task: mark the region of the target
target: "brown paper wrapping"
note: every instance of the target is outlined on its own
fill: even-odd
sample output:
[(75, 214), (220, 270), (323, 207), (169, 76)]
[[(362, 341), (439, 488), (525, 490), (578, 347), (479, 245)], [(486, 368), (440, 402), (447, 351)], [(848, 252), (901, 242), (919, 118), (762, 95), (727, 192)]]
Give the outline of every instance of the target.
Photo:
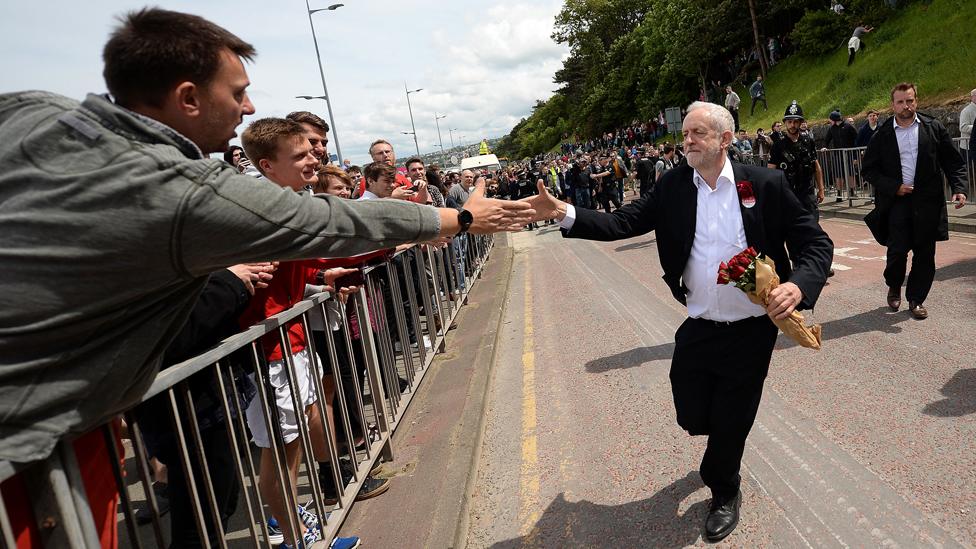
[[(785, 334), (801, 346), (818, 350), (821, 348), (821, 326), (817, 324), (812, 326), (805, 326), (803, 314), (794, 310), (787, 319), (779, 320), (773, 319), (774, 324)], [(755, 292), (746, 292), (747, 297), (754, 303), (766, 307), (769, 300), (769, 293), (781, 283), (775, 269), (775, 262), (770, 258), (757, 258), (755, 264), (756, 286)]]

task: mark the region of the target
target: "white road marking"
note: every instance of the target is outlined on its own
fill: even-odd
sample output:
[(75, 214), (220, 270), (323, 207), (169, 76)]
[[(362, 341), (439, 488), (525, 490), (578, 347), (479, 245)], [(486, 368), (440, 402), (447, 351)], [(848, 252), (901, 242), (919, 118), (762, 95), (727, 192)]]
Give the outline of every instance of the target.
[(832, 263), (831, 268), (835, 270), (843, 271), (850, 270), (853, 268), (842, 264), (834, 263)]
[(834, 257), (843, 257), (849, 259), (868, 261), (882, 261), (887, 259), (883, 256), (870, 257), (851, 254), (849, 252), (860, 248), (854, 247), (846, 247), (844, 248), (835, 248), (834, 253)]

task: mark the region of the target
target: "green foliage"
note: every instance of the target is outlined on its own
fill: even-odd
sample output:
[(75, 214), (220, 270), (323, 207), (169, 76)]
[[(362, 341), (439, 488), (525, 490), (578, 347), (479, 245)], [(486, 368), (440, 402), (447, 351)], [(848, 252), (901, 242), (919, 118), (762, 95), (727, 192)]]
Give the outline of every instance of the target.
[(766, 87), (770, 110), (766, 113), (758, 106), (755, 116), (750, 116), (747, 108), (740, 111), (740, 124), (751, 132), (760, 127), (769, 128), (773, 121), (781, 119), (785, 109), (794, 98), (803, 106), (807, 118), (813, 123), (825, 120), (832, 109), (840, 109), (843, 114), (855, 116), (869, 109), (890, 109), (890, 89), (897, 82), (907, 80), (917, 83), (923, 112), (931, 103), (964, 96), (974, 87), (971, 72), (966, 70), (976, 54), (976, 45), (971, 43), (971, 26), (976, 17), (976, 3), (968, 0), (934, 0), (929, 4), (917, 2), (897, 10), (891, 18), (876, 26), (875, 30), (864, 37), (867, 48), (858, 54), (853, 66), (847, 67), (847, 46), (818, 57), (794, 56), (777, 65), (767, 78)]
[(841, 46), (846, 50), (846, 44), (853, 28), (849, 17), (845, 15), (839, 15), (829, 11), (810, 11), (797, 24), (791, 36), (802, 54), (810, 56), (826, 55)]
[[(696, 99), (703, 84), (730, 79), (747, 105), (747, 86), (759, 71), (756, 62), (735, 67), (730, 75), (726, 61), (754, 47), (753, 22), (749, 11), (750, 0), (566, 0), (556, 18), (552, 39), (568, 46), (571, 52), (553, 79), (560, 87), (550, 100), (538, 102), (531, 115), (517, 124), (498, 147), (507, 157), (522, 158), (554, 149), (564, 138), (589, 138), (638, 119), (645, 120), (667, 106), (684, 106)], [(976, 18), (976, 2), (969, 0), (933, 0), (926, 11), (917, 2), (892, 12), (884, 0), (845, 0), (846, 14), (841, 17), (827, 10), (825, 0), (752, 0), (762, 46), (769, 36), (790, 36), (802, 53), (789, 57), (774, 68), (767, 79), (767, 95), (771, 110), (749, 121), (747, 127), (768, 126), (771, 118), (779, 118), (790, 99), (798, 99), (810, 116), (825, 116), (832, 107), (853, 113), (883, 101), (893, 80), (916, 79), (940, 89), (959, 82), (969, 73), (958, 69), (969, 65), (974, 53), (968, 35), (955, 29), (968, 29)], [(860, 54), (852, 70), (846, 69), (847, 41), (856, 23), (879, 27), (864, 38), (869, 48)], [(748, 119), (746, 108), (740, 115)]]

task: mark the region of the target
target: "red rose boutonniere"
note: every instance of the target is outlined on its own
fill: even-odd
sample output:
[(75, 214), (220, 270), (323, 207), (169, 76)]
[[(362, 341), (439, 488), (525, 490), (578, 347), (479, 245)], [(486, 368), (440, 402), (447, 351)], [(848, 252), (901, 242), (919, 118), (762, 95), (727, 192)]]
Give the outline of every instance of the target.
[(737, 182), (736, 187), (740, 201), (745, 208), (751, 208), (756, 204), (756, 200), (751, 182), (747, 180)]

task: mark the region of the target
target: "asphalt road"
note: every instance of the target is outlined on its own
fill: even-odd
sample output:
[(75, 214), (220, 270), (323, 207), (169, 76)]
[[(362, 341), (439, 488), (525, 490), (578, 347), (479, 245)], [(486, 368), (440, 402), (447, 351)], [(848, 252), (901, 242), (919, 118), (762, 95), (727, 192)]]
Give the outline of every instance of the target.
[[(514, 235), (515, 260), (491, 386), (483, 448), (471, 508), (467, 547), (673, 547), (705, 544), (700, 535), (710, 496), (696, 472), (705, 439), (687, 436), (675, 423), (668, 378), (674, 331), (686, 315), (663, 283), (653, 234), (627, 241), (602, 243), (563, 239), (553, 226)], [(823, 225), (835, 242), (835, 275), (809, 320), (823, 324), (824, 343), (822, 352), (799, 348), (779, 337), (757, 422), (748, 441), (743, 469), (743, 501), (740, 526), (721, 546), (752, 547), (973, 547), (976, 533), (976, 239), (958, 235), (938, 246), (936, 283), (926, 304), (931, 318), (915, 322), (906, 310), (887, 312), (883, 280), (884, 252), (861, 223), (827, 219)]]

